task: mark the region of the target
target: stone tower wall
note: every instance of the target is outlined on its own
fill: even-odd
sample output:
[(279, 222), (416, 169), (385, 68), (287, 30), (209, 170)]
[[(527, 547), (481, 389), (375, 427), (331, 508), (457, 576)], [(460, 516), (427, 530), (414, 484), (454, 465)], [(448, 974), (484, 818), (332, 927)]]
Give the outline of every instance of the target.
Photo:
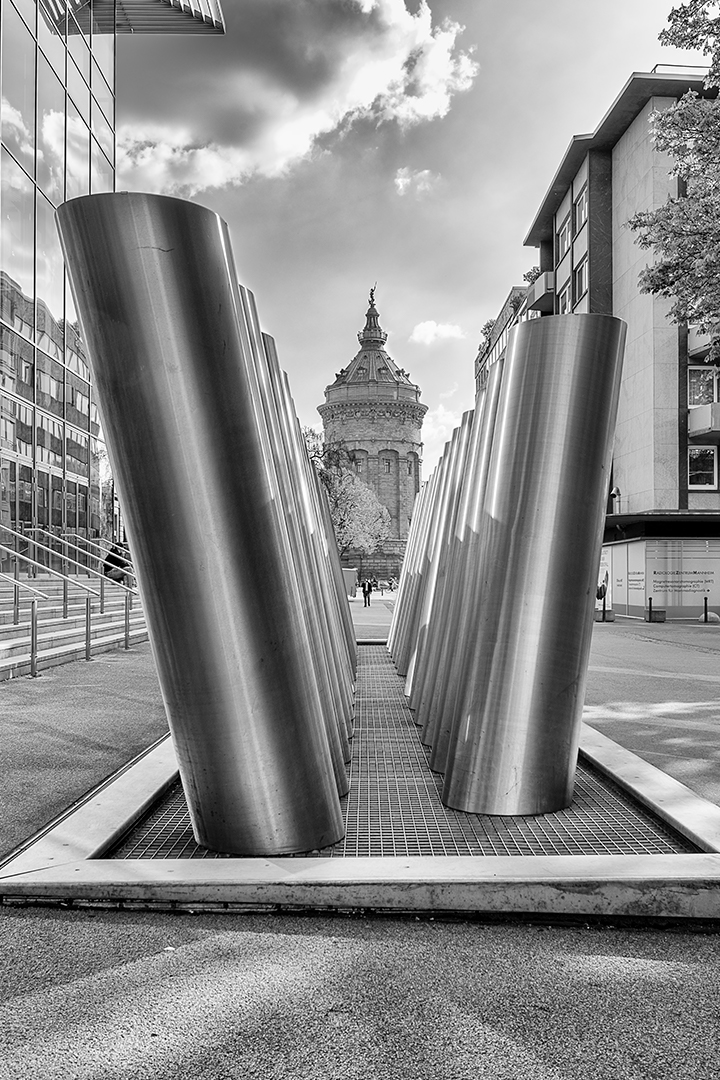
[(398, 539), (406, 539), (413, 506), (420, 484), (420, 464), (422, 415), (417, 415), (421, 411), (409, 404), (396, 402), (386, 405), (373, 403), (365, 405), (349, 404), (326, 405), (321, 407), (326, 443), (340, 443), (348, 451), (354, 453), (358, 475), (374, 492), (391, 515), (391, 536)]

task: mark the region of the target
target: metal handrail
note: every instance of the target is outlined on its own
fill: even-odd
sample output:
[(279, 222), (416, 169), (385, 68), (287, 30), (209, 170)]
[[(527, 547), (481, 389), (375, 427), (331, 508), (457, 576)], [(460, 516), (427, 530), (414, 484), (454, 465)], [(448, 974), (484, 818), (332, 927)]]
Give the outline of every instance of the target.
[[(42, 533), (54, 540), (100, 563), (104, 563), (104, 559), (90, 551), (88, 551), (69, 541), (66, 534), (57, 534), (43, 527), (38, 527), (35, 531)], [(86, 572), (90, 572), (90, 567), (86, 564), (81, 563), (77, 560), (67, 560), (67, 556), (62, 553), (63, 552), (54, 552), (66, 560), (83, 568)], [(131, 559), (125, 559), (126, 563), (129, 568), (127, 572), (134, 577), (134, 568)], [(76, 534), (69, 534), (79, 539), (86, 539)], [(101, 547), (100, 552), (104, 551)]]
[[(98, 556), (79, 547), (71, 542), (62, 534), (53, 533), (52, 530), (39, 526), (28, 531), (37, 532), (46, 536), (90, 558), (95, 558), (98, 562), (101, 561)], [(68, 559), (66, 553), (55, 551), (53, 552), (65, 560), (82, 567), (86, 572), (89, 568), (86, 564), (82, 564), (77, 560)], [(30, 543), (38, 543), (34, 539)]]
[[(98, 538), (98, 541), (92, 541), (76, 533), (70, 533), (57, 537), (63, 539), (68, 535), (76, 539), (80, 540), (91, 548), (97, 549), (103, 557), (112, 549), (116, 542), (108, 540), (104, 538)], [(132, 560), (128, 558), (128, 564), (132, 567)], [(100, 544), (107, 544), (108, 548), (103, 548)], [(92, 552), (87, 553), (92, 555)], [(100, 558), (100, 555), (95, 557)], [(43, 530), (47, 532), (49, 530)]]
[(48, 595), (37, 589), (7, 574), (0, 572), (0, 578), (1, 578), (9, 582), (14, 586), (36, 594), (46, 600), (51, 599)]
[[(74, 585), (95, 596), (99, 596), (99, 593), (74, 578), (52, 569), (39, 562), (19, 553), (9, 546), (4, 544), (0, 544), (0, 551), (4, 551), (18, 559), (24, 562), (39, 568), (45, 572), (53, 576), (58, 577), (67, 582)], [(126, 590), (130, 592), (135, 592), (132, 590)], [(12, 578), (13, 582), (17, 579)]]
[[(22, 539), (28, 540), (35, 547), (47, 552), (52, 555), (62, 557), (65, 563), (70, 563), (79, 567), (85, 572), (100, 577), (103, 581), (106, 575), (98, 571), (79, 563), (78, 561), (67, 557), (33, 539), (28, 539), (27, 533), (22, 533), (12, 529), (8, 526), (3, 524), (0, 529)], [(61, 577), (66, 577), (71, 583), (74, 579), (60, 573), (61, 572), (51, 570), (43, 564), (20, 555), (13, 549), (5, 545), (0, 544), (0, 547), (32, 564)], [(125, 585), (112, 579), (113, 584), (135, 596), (139, 595), (138, 590)]]

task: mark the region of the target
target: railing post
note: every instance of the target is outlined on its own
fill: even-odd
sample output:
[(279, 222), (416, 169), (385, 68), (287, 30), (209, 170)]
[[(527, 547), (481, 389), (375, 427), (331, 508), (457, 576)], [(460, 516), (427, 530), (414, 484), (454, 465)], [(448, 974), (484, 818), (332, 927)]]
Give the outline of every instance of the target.
[(127, 651), (130, 647), (130, 608), (129, 599), (131, 594), (128, 592), (125, 593), (125, 603), (124, 616), (125, 628), (124, 647)]
[(91, 597), (88, 595), (85, 602), (86, 606), (85, 617), (85, 657), (86, 661), (91, 661)]
[(67, 619), (68, 615), (68, 580), (65, 575), (63, 578), (63, 619)]
[(104, 574), (100, 580), (100, 614), (104, 614), (105, 606), (104, 602), (105, 600), (105, 594), (104, 589), (105, 581)]
[(30, 657), (30, 673), (31, 677), (37, 677), (37, 671), (38, 636), (37, 617), (37, 601), (34, 597), (31, 602), (31, 634)]

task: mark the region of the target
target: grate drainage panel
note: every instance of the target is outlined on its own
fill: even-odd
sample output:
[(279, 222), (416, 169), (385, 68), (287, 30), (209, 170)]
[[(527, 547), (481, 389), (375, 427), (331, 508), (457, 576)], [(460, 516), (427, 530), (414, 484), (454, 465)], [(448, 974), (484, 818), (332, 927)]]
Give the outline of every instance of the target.
[[(403, 686), (384, 645), (360, 647), (350, 791), (343, 801), (346, 826), (345, 839), (332, 847), (298, 857), (336, 858), (433, 856), (656, 855), (698, 852), (699, 848), (643, 809), (641, 805), (581, 759), (577, 771), (573, 806), (553, 814), (512, 818), (462, 813), (443, 807), (440, 797), (442, 778), (432, 772), (403, 692)], [(103, 854), (104, 859), (220, 859), (232, 857), (203, 849), (194, 839), (183, 791), (178, 781), (114, 849)]]

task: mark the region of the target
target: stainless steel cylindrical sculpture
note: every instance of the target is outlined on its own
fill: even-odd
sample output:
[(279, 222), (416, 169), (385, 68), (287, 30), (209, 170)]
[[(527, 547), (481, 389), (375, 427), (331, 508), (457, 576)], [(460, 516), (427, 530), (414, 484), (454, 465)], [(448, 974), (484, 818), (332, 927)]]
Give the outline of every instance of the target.
[(277, 854), (325, 847), (343, 836), (343, 824), (306, 624), (296, 600), (292, 540), (285, 518), (269, 434), (240, 297), (227, 227), (215, 213), (194, 204), (157, 195), (98, 194), (67, 202), (58, 211), (59, 228), (94, 376), (114, 477), (121, 497), (158, 672), (196, 838), (207, 847), (239, 854)]
[(510, 336), (483, 507), (481, 552), (481, 599), (470, 664), (465, 672), (449, 747), (443, 801), (454, 809), (485, 814), (540, 814), (566, 807), (571, 801), (591, 636), (594, 601), (625, 336), (625, 324), (609, 315), (575, 315), (540, 318), (517, 325)]

